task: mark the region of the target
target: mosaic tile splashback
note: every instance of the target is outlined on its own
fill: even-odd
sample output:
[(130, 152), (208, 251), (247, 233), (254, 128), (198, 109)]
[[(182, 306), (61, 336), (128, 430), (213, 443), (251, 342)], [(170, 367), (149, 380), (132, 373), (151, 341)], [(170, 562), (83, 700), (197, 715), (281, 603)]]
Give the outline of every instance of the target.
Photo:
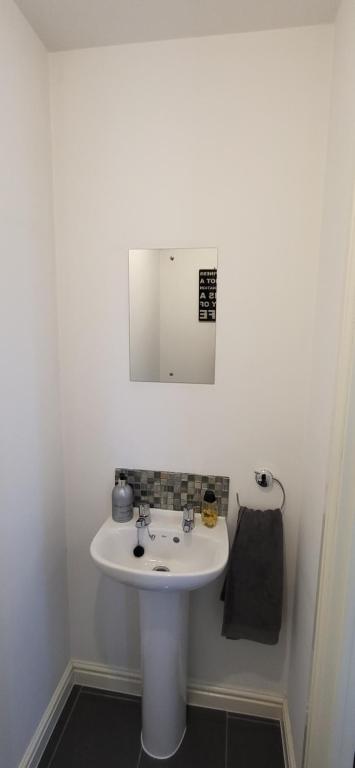
[(182, 510), (186, 504), (193, 504), (195, 510), (199, 511), (204, 494), (207, 489), (213, 490), (217, 499), (218, 514), (226, 516), (228, 511), (229, 483), (229, 477), (157, 471), (120, 468), (115, 470), (115, 482), (122, 471), (127, 477), (127, 481), (133, 487), (135, 507), (145, 502), (156, 508)]

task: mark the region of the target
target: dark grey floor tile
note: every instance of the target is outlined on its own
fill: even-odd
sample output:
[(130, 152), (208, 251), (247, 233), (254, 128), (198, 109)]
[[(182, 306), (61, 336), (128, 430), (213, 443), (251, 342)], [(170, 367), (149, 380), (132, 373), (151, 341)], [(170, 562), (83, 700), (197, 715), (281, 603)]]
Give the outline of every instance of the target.
[(280, 725), (276, 722), (233, 715), (228, 715), (227, 722), (227, 768), (284, 768), (283, 750)]
[(136, 768), (140, 751), (141, 711), (140, 701), (132, 701), (115, 696), (103, 695), (81, 689), (79, 696), (53, 758), (48, 768)]
[(38, 768), (48, 768), (64, 729), (69, 719), (76, 701), (79, 695), (80, 687), (76, 685), (73, 688), (64, 707), (56, 725), (39, 764)]
[(121, 692), (111, 691), (99, 688), (84, 686), (82, 688), (82, 692), (86, 693), (111, 697), (123, 699), (128, 700), (135, 702), (141, 702), (141, 697), (139, 696)]
[(166, 766), (170, 768), (225, 768), (226, 722), (226, 713), (214, 710), (194, 707), (188, 707), (187, 718), (187, 730), (182, 745), (174, 756), (167, 760), (155, 760), (142, 752), (138, 768), (162, 768)]

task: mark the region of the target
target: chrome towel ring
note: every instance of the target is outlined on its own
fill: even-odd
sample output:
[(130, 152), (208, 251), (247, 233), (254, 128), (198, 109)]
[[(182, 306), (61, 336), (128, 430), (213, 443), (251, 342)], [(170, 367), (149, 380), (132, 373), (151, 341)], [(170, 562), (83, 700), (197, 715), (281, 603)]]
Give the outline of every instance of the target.
[[(281, 481), (273, 475), (271, 471), (267, 469), (254, 470), (255, 480), (259, 487), (263, 488), (267, 488), (272, 487), (274, 483), (278, 485), (282, 492), (282, 501), (280, 507), (282, 514), (285, 506), (286, 496), (284, 487)], [(239, 510), (241, 506), (238, 492), (237, 491), (236, 496), (238, 507)]]

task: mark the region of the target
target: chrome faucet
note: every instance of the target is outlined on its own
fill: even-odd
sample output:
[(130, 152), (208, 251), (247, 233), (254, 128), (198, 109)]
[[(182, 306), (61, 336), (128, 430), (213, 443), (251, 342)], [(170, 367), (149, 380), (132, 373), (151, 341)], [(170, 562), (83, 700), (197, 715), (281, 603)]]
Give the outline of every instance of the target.
[(156, 538), (154, 534), (151, 534), (149, 530), (149, 526), (151, 522), (151, 514), (150, 505), (147, 503), (142, 503), (139, 508), (139, 514), (135, 524), (138, 529), (146, 528), (150, 539), (153, 541)]
[(145, 503), (140, 505), (139, 510), (139, 514), (136, 523), (136, 527), (139, 528), (148, 527), (151, 522), (151, 513), (149, 504)]
[(195, 526), (195, 515), (193, 506), (189, 505), (183, 509), (183, 515), (182, 526), (184, 533), (188, 533), (192, 531)]

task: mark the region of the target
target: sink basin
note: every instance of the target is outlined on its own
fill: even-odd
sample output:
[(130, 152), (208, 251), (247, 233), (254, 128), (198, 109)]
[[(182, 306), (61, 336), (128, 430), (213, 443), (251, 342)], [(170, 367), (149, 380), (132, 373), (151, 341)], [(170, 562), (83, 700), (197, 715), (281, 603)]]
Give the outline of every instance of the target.
[[(195, 515), (195, 527), (190, 533), (184, 533), (182, 529), (182, 512), (167, 510), (151, 509), (152, 522), (148, 529), (137, 529), (135, 524), (138, 514), (136, 509), (133, 519), (126, 523), (116, 523), (110, 518), (105, 521), (91, 543), (90, 553), (97, 566), (106, 574), (125, 585), (139, 588), (142, 678), (143, 682), (142, 711), (142, 746), (146, 753), (154, 758), (167, 759), (178, 750), (186, 731), (186, 682), (189, 591), (202, 587), (216, 578), (223, 570), (227, 562), (229, 552), (226, 519), (219, 516), (216, 527), (210, 529), (203, 525), (200, 514)], [(138, 543), (144, 548), (144, 554), (137, 558), (133, 552)]]
[[(215, 528), (208, 528), (202, 523), (200, 514), (195, 515), (195, 527), (192, 532), (184, 533), (181, 525), (182, 513), (177, 511), (152, 509), (152, 522), (149, 528), (150, 533), (155, 536), (154, 540), (150, 539), (147, 529), (137, 529), (135, 525), (138, 514), (136, 510), (133, 519), (126, 523), (116, 523), (110, 518), (105, 521), (93, 540), (90, 548), (91, 556), (102, 571), (124, 584), (147, 590), (192, 590), (203, 586), (217, 577), (225, 567), (229, 553), (227, 528), (225, 518), (219, 517)], [(138, 558), (132, 553), (138, 542), (138, 534), (140, 543), (144, 548), (144, 555)], [(159, 568), (169, 570), (153, 570)]]

